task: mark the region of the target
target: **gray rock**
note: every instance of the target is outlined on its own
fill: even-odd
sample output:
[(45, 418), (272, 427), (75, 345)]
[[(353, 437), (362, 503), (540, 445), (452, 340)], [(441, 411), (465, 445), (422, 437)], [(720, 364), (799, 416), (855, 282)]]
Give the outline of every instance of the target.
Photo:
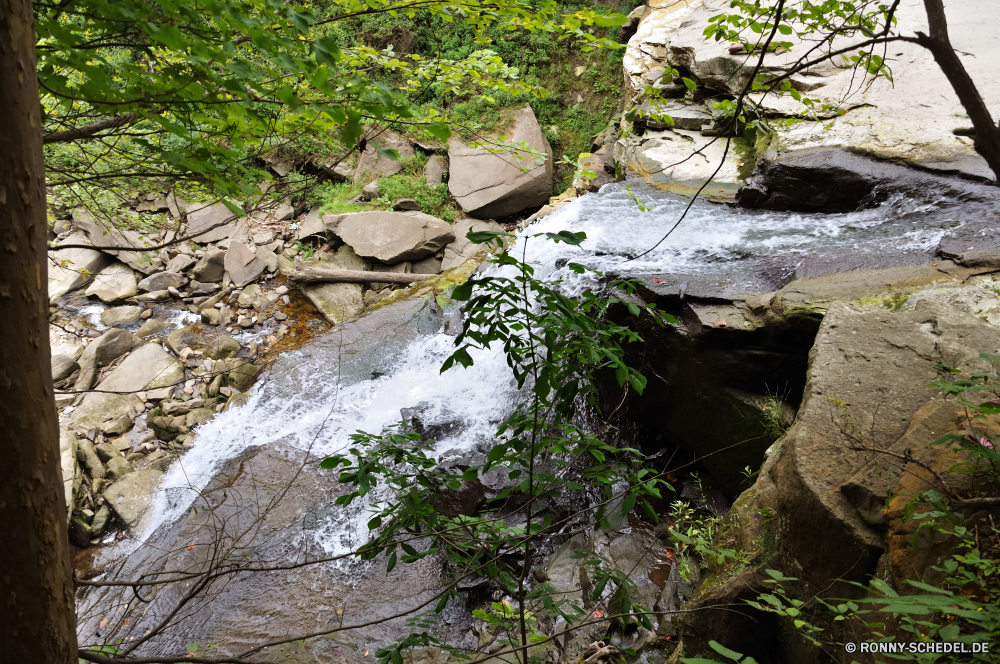
[(162, 321), (150, 317), (136, 332), (136, 337), (145, 338), (155, 336), (170, 328), (170, 326)]
[(271, 230), (258, 230), (253, 236), (253, 243), (259, 245), (266, 245), (274, 241), (275, 237), (275, 232)]
[(123, 457), (120, 454), (109, 459), (106, 465), (107, 478), (111, 480), (117, 480), (134, 471), (130, 463)]
[(217, 309), (213, 307), (209, 308), (201, 309), (201, 322), (204, 324), (214, 326), (219, 326), (221, 322), (221, 312)]
[(255, 284), (252, 284), (245, 287), (238, 297), (238, 303), (241, 308), (249, 308), (254, 306), (256, 302), (260, 299), (262, 292), (259, 286)]
[[(703, 104), (676, 102), (661, 102), (656, 105), (647, 100), (637, 108), (637, 116), (634, 122), (636, 126), (656, 130), (661, 130), (673, 128), (694, 131), (701, 131), (704, 125), (710, 125), (714, 118)], [(671, 123), (664, 116), (669, 116)], [(648, 117), (651, 115), (659, 117)]]
[(96, 453), (102, 462), (106, 464), (110, 459), (121, 456), (120, 451), (115, 447), (109, 443), (101, 443), (94, 446)]
[(186, 213), (188, 208), (188, 203), (184, 198), (176, 196), (176, 194), (172, 191), (167, 195), (165, 200), (171, 217), (175, 219)]
[(393, 211), (422, 211), (422, 207), (412, 198), (401, 198), (396, 200), (393, 206)]
[(195, 264), (195, 257), (181, 253), (179, 253), (167, 262), (165, 266), (165, 272), (181, 273), (190, 267)]
[(134, 533), (142, 532), (143, 518), (151, 504), (155, 493), (164, 474), (158, 470), (140, 470), (127, 475), (110, 486), (105, 492), (104, 497), (110, 507), (116, 514), (130, 529)]
[(104, 325), (110, 327), (117, 325), (133, 323), (139, 319), (145, 308), (138, 306), (123, 306), (105, 310), (101, 315), (101, 320)]
[[(324, 284), (304, 284), (300, 287), (304, 295), (317, 307), (327, 320), (333, 324), (361, 315), (365, 311), (361, 284), (339, 283), (326, 283)], [(344, 245), (331, 257), (306, 263), (311, 266), (332, 269), (367, 270), (369, 266), (357, 255), (349, 245)]]
[(78, 441), (75, 435), (64, 428), (60, 428), (60, 468), (64, 489), (64, 493), (69, 516), (72, 512), (75, 503), (74, 496), (78, 466)]
[(93, 537), (97, 537), (103, 534), (111, 517), (111, 511), (109, 506), (106, 502), (96, 513), (91, 524), (91, 532)]
[(89, 296), (95, 296), (105, 302), (116, 302), (137, 295), (138, 291), (137, 282), (134, 271), (128, 266), (119, 262), (114, 262), (95, 276), (92, 282), (84, 293)]
[(133, 419), (126, 413), (125, 413), (107, 422), (101, 427), (104, 434), (112, 436), (118, 436), (127, 432), (133, 426)]
[(146, 292), (166, 290), (170, 288), (178, 288), (187, 283), (188, 279), (178, 272), (162, 271), (149, 276), (140, 281), (138, 285), (139, 289)]
[(126, 330), (116, 328), (107, 331), (91, 343), (80, 356), (81, 365), (85, 364), (92, 359), (98, 368), (110, 365), (114, 360), (131, 351), (142, 343), (137, 338)]
[(231, 337), (216, 330), (199, 324), (195, 324), (176, 330), (168, 336), (166, 344), (177, 353), (189, 346), (193, 351), (202, 351), (204, 357), (217, 360), (234, 356), (241, 348), (240, 343)]
[[(50, 251), (49, 255), (52, 259), (48, 267), (48, 294), (51, 302), (85, 283), (82, 270), (92, 274), (100, 272), (114, 259), (100, 251), (89, 249), (63, 249)], [(74, 233), (60, 242), (64, 245), (77, 244), (92, 244), (84, 233)]]
[(376, 212), (363, 212), (342, 215), (337, 221), (334, 232), (361, 257), (388, 264), (411, 260), (418, 260), (434, 253), (456, 238), (449, 223), (422, 213)]
[(547, 155), (542, 162), (529, 154), (505, 152), (494, 154), (482, 148), (473, 148), (454, 136), (449, 142), (449, 158), (451, 169), (449, 181), (449, 191), (466, 213), (477, 218), (491, 218), (507, 216), (530, 207), (546, 204), (552, 193), (552, 151), (530, 107), (525, 107), (514, 114), (514, 127), (508, 142), (516, 144), (523, 141), (530, 147)]
[(230, 386), (242, 392), (248, 390), (261, 370), (261, 366), (246, 362), (235, 367), (228, 375), (228, 381)]
[(425, 166), (425, 181), (428, 187), (434, 187), (443, 183), (444, 176), (448, 171), (447, 161), (442, 157), (436, 154), (430, 156)]
[(255, 254), (256, 258), (264, 264), (268, 272), (273, 272), (277, 270), (278, 266), (278, 258), (276, 254), (264, 247), (257, 247)]
[(254, 251), (241, 242), (233, 242), (226, 253), (224, 262), (225, 268), (235, 286), (242, 287), (260, 276), (265, 270), (267, 266), (263, 261), (257, 258)]
[(121, 392), (126, 394), (114, 394), (103, 392), (87, 394), (76, 410), (71, 414), (71, 420), (78, 429), (97, 426), (110, 417), (114, 417), (125, 411), (137, 399), (132, 393), (172, 385), (184, 379), (183, 365), (157, 344), (146, 344), (133, 352), (104, 378), (99, 385), (99, 389), (109, 392)]
[(195, 279), (200, 282), (213, 283), (218, 283), (222, 281), (226, 269), (224, 264), (226, 253), (224, 250), (212, 248), (207, 251), (205, 255), (197, 263), (193, 269), (192, 273)]
[[(192, 240), (200, 244), (205, 244), (230, 239), (237, 241), (241, 241), (249, 237), (249, 229), (244, 221), (240, 219), (223, 204), (219, 203), (213, 205), (197, 207), (193, 205), (187, 216), (188, 228), (187, 235), (198, 235)], [(199, 281), (211, 281), (211, 280), (198, 277)]]
[(103, 249), (104, 253), (117, 257), (118, 260), (143, 273), (148, 274), (155, 270), (158, 264), (156, 252), (142, 250), (143, 247), (152, 246), (157, 243), (155, 239), (130, 230), (122, 230), (98, 220), (87, 210), (79, 209), (73, 212), (74, 226), (86, 233), (92, 245), (110, 247), (121, 247), (121, 249)]
[(85, 438), (78, 439), (77, 458), (87, 474), (93, 479), (103, 479), (106, 475), (103, 463), (98, 455), (92, 442)]
[(51, 359), (52, 375), (53, 382), (58, 382), (68, 377), (79, 368), (79, 364), (70, 357), (63, 355), (53, 355)]
[(379, 196), (379, 192), (378, 181), (373, 181), (364, 186), (360, 195), (361, 199), (369, 201), (377, 199)]
[(171, 295), (169, 291), (164, 289), (141, 294), (131, 299), (131, 301), (142, 303), (167, 301), (171, 299)]
[(484, 231), (503, 232), (503, 228), (494, 221), (484, 221), (469, 219), (463, 219), (455, 222), (453, 229), (457, 239), (445, 247), (443, 260), (440, 267), (441, 271), (449, 270), (460, 265), (484, 247), (485, 245), (475, 244), (468, 240), (466, 236), (471, 231), (479, 232)]
[(298, 228), (296, 231), (296, 238), (299, 240), (314, 236), (324, 236), (327, 229), (323, 222), (322, 207), (316, 206), (309, 211), (298, 223)]
[[(360, 157), (354, 176), (354, 183), (393, 175), (402, 170), (404, 161), (413, 157), (415, 153), (408, 140), (392, 132), (382, 132), (378, 137), (369, 138), (366, 148)], [(376, 144), (384, 150), (396, 150), (400, 156), (400, 160), (394, 160), (379, 154), (375, 148)]]

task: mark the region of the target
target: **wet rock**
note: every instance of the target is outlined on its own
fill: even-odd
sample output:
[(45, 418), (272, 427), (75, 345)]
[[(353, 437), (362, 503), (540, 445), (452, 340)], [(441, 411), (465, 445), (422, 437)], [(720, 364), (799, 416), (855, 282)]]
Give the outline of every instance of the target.
[(223, 249), (210, 248), (202, 258), (197, 263), (193, 269), (192, 273), (195, 279), (200, 282), (213, 283), (218, 283), (222, 281), (226, 269), (224, 264), (226, 253)]
[(242, 287), (259, 277), (267, 267), (263, 260), (258, 259), (255, 252), (241, 242), (233, 242), (226, 253), (224, 262), (225, 268), (235, 286)]
[(161, 409), (154, 409), (147, 414), (147, 424), (159, 440), (166, 441), (174, 440), (177, 436), (188, 432), (186, 425), (186, 415), (165, 415)]
[(78, 439), (77, 458), (79, 462), (89, 476), (94, 479), (103, 479), (106, 475), (103, 463), (98, 455), (92, 442), (86, 438)]
[(156, 490), (161, 482), (163, 472), (156, 470), (140, 470), (127, 475), (110, 486), (105, 492), (104, 497), (110, 507), (121, 520), (135, 533), (142, 531), (143, 518), (151, 504)]
[(211, 419), (215, 414), (213, 408), (203, 408), (194, 409), (187, 413), (185, 420), (185, 424), (188, 429), (190, 429)]
[(136, 333), (136, 337), (145, 338), (155, 336), (170, 328), (170, 326), (162, 321), (154, 318), (150, 318), (140, 327)]
[(261, 370), (260, 366), (247, 362), (237, 366), (228, 374), (228, 381), (229, 385), (242, 392), (248, 390), (255, 380)]
[(188, 279), (178, 272), (173, 272), (166, 271), (156, 273), (145, 278), (137, 284), (139, 289), (146, 292), (166, 290), (170, 288), (179, 288), (187, 283)]
[(92, 527), (79, 516), (71, 518), (69, 532), (70, 538), (74, 545), (84, 548), (89, 546), (92, 535)]
[[(479, 218), (493, 218), (511, 215), (527, 208), (545, 204), (552, 194), (552, 151), (530, 107), (526, 107), (514, 113), (514, 127), (508, 142), (517, 144), (523, 142), (546, 156), (541, 160), (527, 153), (519, 154), (504, 153), (494, 154), (482, 148), (471, 148), (455, 136), (449, 142), (449, 158), (451, 169), (448, 186), (452, 195), (467, 214)], [(531, 170), (522, 172), (522, 168)]]
[[(97, 250), (75, 248), (77, 249), (50, 250), (49, 254), (53, 260), (48, 269), (48, 297), (53, 301), (85, 283), (85, 279), (81, 275), (82, 270), (94, 274), (99, 273), (112, 261), (111, 257)], [(59, 243), (63, 245), (80, 244), (92, 244), (83, 233), (74, 233)]]
[(70, 357), (63, 355), (53, 355), (51, 359), (52, 377), (53, 382), (58, 382), (67, 378), (75, 371), (79, 368), (79, 364)]
[(95, 514), (93, 520), (90, 525), (91, 527), (91, 537), (98, 537), (103, 534), (106, 529), (111, 517), (111, 511), (109, 505), (106, 503), (101, 506)]
[(130, 463), (123, 457), (119, 455), (112, 458), (106, 463), (106, 468), (107, 478), (111, 480), (116, 480), (121, 478), (130, 473), (134, 472)]
[(101, 315), (101, 320), (104, 325), (110, 327), (117, 325), (133, 323), (139, 319), (144, 310), (141, 306), (123, 306), (105, 310)]
[(217, 326), (221, 325), (221, 311), (214, 308), (206, 308), (201, 311), (201, 322), (206, 325)]
[(485, 245), (475, 244), (468, 240), (466, 236), (470, 231), (477, 232), (486, 231), (503, 232), (503, 228), (495, 222), (488, 220), (483, 221), (470, 219), (463, 219), (455, 222), (453, 229), (456, 237), (455, 241), (445, 247), (440, 270), (443, 271), (457, 267), (477, 252), (485, 247)]
[[(315, 305), (328, 321), (334, 324), (361, 315), (364, 311), (364, 305), (361, 284), (339, 283), (327, 283), (323, 284), (304, 284), (300, 287), (304, 295)], [(367, 270), (368, 266), (353, 250), (349, 245), (344, 245), (331, 257), (315, 261), (315, 266), (334, 269)]]
[(195, 351), (202, 351), (205, 357), (215, 360), (231, 357), (238, 353), (241, 347), (238, 341), (219, 331), (199, 324), (195, 324), (176, 330), (170, 334), (165, 343), (178, 354), (185, 348), (190, 348)]
[[(205, 244), (230, 239), (241, 242), (249, 237), (249, 229), (245, 222), (241, 220), (222, 203), (218, 203), (210, 206), (200, 206), (192, 205), (187, 217), (188, 227), (187, 235), (196, 235), (193, 241), (201, 244)], [(202, 281), (212, 281), (208, 279), (198, 278)]]
[(333, 232), (352, 248), (361, 257), (391, 265), (403, 261), (418, 260), (434, 253), (456, 238), (451, 226), (443, 220), (422, 213), (376, 212), (365, 212), (341, 215), (337, 220)]
[(168, 290), (159, 290), (141, 294), (131, 299), (131, 301), (140, 303), (159, 302), (168, 301), (172, 299), (171, 294)]
[(138, 287), (134, 271), (130, 267), (116, 261), (102, 270), (94, 278), (92, 282), (84, 293), (89, 296), (96, 296), (101, 300), (108, 303), (120, 301), (138, 294)]
[[(147, 344), (134, 351), (103, 379), (98, 388), (107, 392), (87, 394), (76, 410), (71, 414), (71, 420), (75, 426), (80, 428), (98, 425), (110, 417), (114, 417), (128, 409), (137, 398), (132, 393), (173, 384), (184, 379), (184, 366), (157, 344)], [(121, 392), (125, 394), (114, 394), (108, 392)]]

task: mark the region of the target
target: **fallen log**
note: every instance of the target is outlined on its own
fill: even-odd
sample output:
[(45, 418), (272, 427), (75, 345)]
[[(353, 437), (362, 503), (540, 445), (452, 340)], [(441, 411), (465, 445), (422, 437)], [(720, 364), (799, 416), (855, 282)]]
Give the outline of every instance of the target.
[(288, 274), (290, 281), (302, 283), (315, 283), (334, 282), (357, 283), (375, 282), (407, 285), (411, 283), (428, 279), (436, 275), (404, 273), (365, 271), (301, 267)]

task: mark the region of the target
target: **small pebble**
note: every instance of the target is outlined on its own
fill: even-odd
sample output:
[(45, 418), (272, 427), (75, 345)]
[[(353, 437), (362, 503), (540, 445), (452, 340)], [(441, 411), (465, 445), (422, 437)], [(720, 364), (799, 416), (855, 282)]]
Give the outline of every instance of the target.
[(288, 315), (282, 312), (278, 312), (274, 314), (274, 318), (279, 321), (284, 321), (288, 319)]
[(152, 311), (150, 310), (146, 310), (141, 313), (140, 318), (145, 319), (149, 319), (152, 315)]
[(282, 285), (275, 289), (276, 294), (280, 295), (284, 295), (288, 292), (288, 288), (286, 286)]

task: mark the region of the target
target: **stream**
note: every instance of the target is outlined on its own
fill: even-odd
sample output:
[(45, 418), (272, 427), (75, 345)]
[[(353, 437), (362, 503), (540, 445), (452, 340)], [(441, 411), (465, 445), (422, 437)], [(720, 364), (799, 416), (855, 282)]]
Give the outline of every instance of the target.
[[(362, 505), (346, 509), (332, 506), (334, 476), (309, 465), (297, 475), (295, 459), (317, 460), (347, 448), (354, 431), (377, 432), (412, 413), (434, 431), (440, 460), (468, 461), (486, 453), (497, 425), (520, 398), (500, 349), (474, 353), (475, 366), (440, 374), (440, 367), (455, 345), (434, 304), (412, 298), (339, 326), (311, 345), (281, 356), (244, 406), (221, 414), (200, 427), (195, 445), (166, 474), (152, 505), (145, 532), (102, 553), (104, 561), (124, 561), (122, 575), (151, 558), (142, 549), (160, 549), (193, 541), (201, 513), (191, 509), (199, 493), (239, 466), (244, 478), (224, 485), (246, 489), (245, 462), (271, 459), (262, 468), (275, 469), (275, 477), (296, 477), (287, 514), (273, 517), (260, 547), (274, 557), (340, 555), (365, 542), (367, 516)], [(526, 257), (541, 277), (560, 281), (571, 295), (598, 284), (593, 275), (577, 275), (563, 266), (571, 260), (604, 272), (676, 282), (698, 278), (719, 293), (753, 295), (779, 288), (813, 264), (852, 268), (932, 262), (939, 241), (972, 216), (979, 222), (994, 206), (956, 201), (943, 196), (906, 197), (895, 193), (878, 205), (847, 214), (806, 214), (751, 211), (698, 202), (668, 240), (639, 260), (628, 259), (655, 244), (676, 221), (688, 202), (633, 183), (631, 190), (618, 183), (578, 199), (520, 232), (512, 254)], [(212, 610), (192, 616), (166, 646), (184, 645), (187, 634), (212, 633), (221, 641), (248, 643), (314, 627), (313, 622), (326, 620), (345, 594), (380, 599), (405, 590), (367, 572), (373, 565), (340, 560), (321, 573), (300, 573), (294, 582), (314, 585), (300, 591), (289, 578), (280, 583), (292, 593), (235, 581), (213, 601)], [(587, 233), (587, 240), (577, 247), (528, 236), (564, 230)], [(377, 643), (391, 637), (389, 628), (366, 634), (364, 643)], [(92, 624), (81, 619), (81, 642), (93, 641)], [(642, 212), (631, 197), (634, 192), (650, 210)], [(264, 486), (268, 479), (261, 471), (253, 486)], [(433, 579), (436, 571), (407, 571)], [(92, 608), (99, 605), (93, 595), (85, 601)], [(422, 590), (416, 588), (407, 597), (419, 597)]]

